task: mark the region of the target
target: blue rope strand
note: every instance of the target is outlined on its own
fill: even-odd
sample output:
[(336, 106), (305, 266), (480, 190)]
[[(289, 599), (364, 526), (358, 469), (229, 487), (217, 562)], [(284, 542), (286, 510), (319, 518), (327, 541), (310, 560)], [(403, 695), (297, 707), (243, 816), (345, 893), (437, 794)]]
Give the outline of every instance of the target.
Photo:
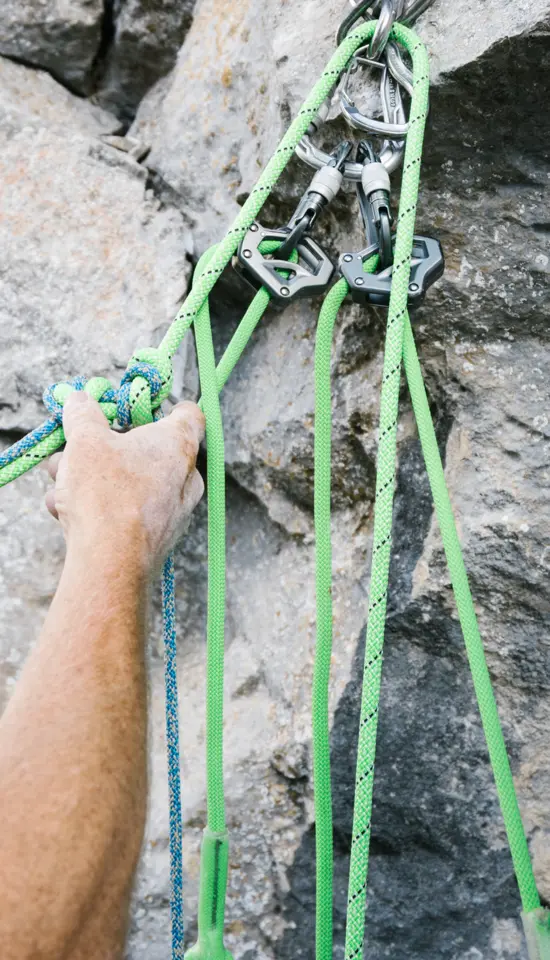
[(15, 443), (0, 453), (0, 468), (10, 464), (26, 453), (56, 430), (60, 426), (57, 418), (51, 417)]
[[(43, 401), (48, 410), (53, 415), (14, 444), (0, 453), (0, 469), (13, 462), (33, 448), (57, 429), (62, 423), (62, 406), (55, 401), (54, 392), (56, 383), (44, 392)], [(86, 383), (86, 379), (82, 377), (77, 377), (67, 382), (77, 390), (82, 390)]]
[(162, 582), (163, 634), (164, 642), (166, 706), (166, 731), (169, 796), (171, 907), (172, 941), (172, 960), (183, 960), (184, 954), (183, 946), (184, 938), (182, 853), (182, 826), (178, 705), (176, 624), (174, 566), (173, 553), (164, 563)]
[[(117, 419), (121, 427), (132, 427), (130, 401), (131, 381), (136, 377), (143, 377), (149, 383), (152, 399), (156, 398), (163, 385), (161, 374), (152, 364), (137, 361), (129, 366), (122, 379), (118, 390), (112, 389), (105, 390), (100, 400), (105, 403), (113, 403), (117, 405)], [(62, 404), (55, 399), (56, 383), (46, 389), (43, 396), (43, 401), (51, 415), (49, 418), (14, 444), (0, 452), (0, 469), (12, 463), (32, 449), (62, 425)], [(78, 376), (65, 382), (77, 390), (83, 390), (87, 382), (86, 377)]]
[[(170, 897), (172, 940), (172, 960), (184, 960), (183, 869), (181, 787), (179, 734), (179, 703), (177, 673), (177, 650), (174, 559), (172, 552), (164, 563), (161, 586), (162, 592), (163, 634), (165, 670), (165, 697), (166, 731), (169, 799), (170, 890)], [(157, 408), (153, 414), (155, 422), (163, 418), (162, 408)]]

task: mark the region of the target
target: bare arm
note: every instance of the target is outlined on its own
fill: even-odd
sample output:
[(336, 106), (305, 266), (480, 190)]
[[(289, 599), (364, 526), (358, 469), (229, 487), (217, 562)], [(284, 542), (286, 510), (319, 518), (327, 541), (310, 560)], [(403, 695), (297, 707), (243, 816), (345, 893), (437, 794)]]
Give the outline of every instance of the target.
[(4, 960), (112, 960), (121, 956), (126, 932), (128, 899), (142, 841), (146, 806), (146, 692), (144, 646), (148, 586), (185, 520), (202, 495), (202, 482), (194, 466), (203, 427), (202, 415), (193, 404), (182, 404), (165, 420), (123, 435), (113, 434), (95, 401), (76, 393), (67, 402), (64, 419), (67, 444), (64, 454), (50, 466), (57, 485), (48, 498), (48, 507), (61, 520), (67, 543), (66, 564), (43, 630), (0, 723), (0, 954)]

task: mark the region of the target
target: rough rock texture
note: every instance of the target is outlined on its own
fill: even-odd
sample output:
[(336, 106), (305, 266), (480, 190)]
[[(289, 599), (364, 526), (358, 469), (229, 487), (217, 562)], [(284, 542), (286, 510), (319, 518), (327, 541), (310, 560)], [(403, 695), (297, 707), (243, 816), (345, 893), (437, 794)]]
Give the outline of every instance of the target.
[(0, 54), (46, 69), (78, 93), (90, 93), (92, 78), (92, 69), (101, 41), (101, 33), (104, 10), (103, 0), (71, 0), (70, 4), (63, 0), (4, 0), (0, 9)]
[(155, 342), (163, 326), (170, 320), (187, 286), (191, 238), (179, 211), (162, 209), (147, 187), (145, 169), (122, 152), (104, 144), (99, 136), (113, 130), (113, 117), (68, 94), (45, 74), (30, 74), (21, 66), (3, 62), (0, 102), (0, 177), (2, 196), (0, 207), (0, 233), (3, 252), (0, 339), (6, 370), (0, 389), (0, 426), (6, 430), (26, 430), (42, 416), (41, 392), (49, 383), (81, 372), (119, 377), (136, 345)]
[(113, 20), (111, 41), (106, 54), (98, 87), (97, 98), (102, 105), (112, 110), (124, 120), (133, 119), (137, 107), (143, 96), (158, 79), (169, 73), (176, 61), (177, 55), (190, 24), (195, 0), (114, 0), (112, 11)]
[[(415, 319), (419, 347), (541, 893), (550, 900), (550, 701), (547, 680), (550, 665), (549, 340), (550, 233), (548, 139), (550, 0), (457, 0), (451, 5), (440, 0), (418, 25), (430, 48), (434, 79), (418, 229), (440, 234), (447, 256), (447, 272)], [(0, 130), (8, 131), (1, 156), (3, 269), (0, 308), (11, 324), (0, 403), (1, 427), (17, 432), (39, 419), (39, 392), (51, 379), (83, 370), (118, 375), (136, 341), (155, 342), (184, 288), (189, 225), (197, 253), (220, 237), (331, 51), (341, 6), (332, 0), (289, 5), (278, 0), (201, 0), (175, 69), (145, 96), (129, 134), (152, 149), (142, 165), (100, 139), (117, 125), (39, 77), (24, 97), (0, 94)], [(317, 303), (268, 314), (223, 394), (228, 472), (228, 585), (226, 718), (227, 808), (232, 838), (227, 944), (238, 960), (251, 957), (312, 958), (314, 894), (310, 711), (314, 634), (312, 497), (313, 359)], [(366, 957), (414, 960), (524, 960), (517, 894), (411, 411), (403, 390), (392, 574), (376, 786)], [(338, 320), (333, 355), (335, 640), (331, 702), (336, 855), (335, 956), (342, 952), (374, 485), (376, 437), (384, 315), (347, 305)], [(61, 538), (38, 504), (43, 478), (29, 475), (2, 492), (0, 605), (3, 623), (0, 676), (7, 696), (52, 595), (62, 558)], [(178, 555), (178, 592), (188, 938), (194, 937), (200, 833), (204, 822), (204, 621), (206, 554), (205, 507), (200, 508)], [(136, 893), (128, 957), (160, 960), (168, 955), (168, 863), (161, 650), (157, 606), (151, 648), (152, 730), (152, 794), (147, 839)], [(324, 215), (316, 234), (333, 252), (361, 241), (354, 195), (348, 192)], [(249, 296), (239, 281), (228, 274), (212, 303), (216, 349), (225, 346)], [(294, 160), (265, 212), (268, 223), (285, 222), (310, 175)], [(180, 356), (177, 393), (196, 384), (190, 356)], [(334, 144), (345, 129), (337, 122), (326, 136)]]

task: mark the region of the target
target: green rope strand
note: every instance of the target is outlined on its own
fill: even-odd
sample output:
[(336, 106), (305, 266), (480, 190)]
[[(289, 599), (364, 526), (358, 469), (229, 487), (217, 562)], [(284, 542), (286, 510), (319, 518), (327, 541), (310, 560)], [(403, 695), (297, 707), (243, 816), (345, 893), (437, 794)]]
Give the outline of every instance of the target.
[(483, 726), (523, 907), (525, 913), (539, 908), (540, 902), (516, 795), (513, 779), (479, 629), (441, 460), (410, 321), (408, 315), (405, 321), (404, 344), (404, 365), (415, 416), (450, 575)]
[[(316, 585), (316, 644), (312, 699), (312, 726), (316, 859), (316, 960), (332, 960), (333, 840), (330, 757), (329, 700), (329, 686), (333, 636), (331, 519), (331, 352), (334, 326), (338, 313), (349, 288), (345, 279), (340, 279), (326, 296), (319, 316), (315, 344), (315, 425), (314, 448), (314, 506)], [(370, 259), (365, 266), (366, 272), (374, 272), (378, 263), (378, 255)]]
[(332, 639), (331, 465), (331, 415), (330, 370), (333, 327), (340, 307), (349, 289), (346, 281), (341, 278), (326, 296), (319, 317), (315, 346), (315, 437), (314, 456), (315, 468), (314, 501), (316, 567), (316, 646), (312, 698), (313, 765), (314, 785), (316, 862), (316, 960), (332, 960), (333, 844), (329, 720), (328, 701)]
[(393, 37), (408, 49), (413, 61), (414, 80), (409, 133), (407, 139), (393, 269), (392, 290), (388, 314), (386, 341), (381, 397), (374, 527), (369, 606), (358, 745), (346, 932), (345, 960), (354, 960), (361, 955), (363, 946), (375, 758), (388, 578), (391, 546), (391, 533), (396, 454), (396, 437), (404, 322), (408, 299), (408, 288), (424, 131), (428, 105), (429, 81), (429, 66), (426, 48), (410, 30), (398, 24), (393, 27)]
[[(265, 287), (261, 287), (254, 297), (239, 324), (216, 369), (216, 380), (218, 392), (221, 393), (235, 367), (243, 353), (253, 333), (271, 301), (271, 296)], [(263, 241), (260, 245), (259, 249), (262, 254), (271, 254), (280, 246), (280, 241)], [(292, 251), (288, 261), (294, 263), (298, 261), (297, 251)], [(202, 400), (198, 402), (202, 409)]]
[[(333, 331), (338, 312), (349, 289), (342, 279), (328, 294), (320, 314), (315, 347), (315, 496), (317, 639), (313, 694), (313, 724), (317, 889), (316, 960), (330, 960), (332, 953), (332, 825), (328, 712), (328, 690), (332, 641), (332, 592), (330, 494), (331, 484), (331, 413), (330, 362)], [(410, 322), (407, 311), (404, 323), (403, 360), (412, 402), (452, 583), (481, 718), (527, 926), (531, 922), (544, 946), (548, 950), (550, 922), (548, 912), (541, 912), (540, 902), (510, 766), (465, 567)], [(366, 268), (370, 272), (377, 264), (371, 260)]]
[[(217, 834), (225, 832), (225, 810), (223, 776), (223, 697), (224, 675), (225, 578), (225, 466), (223, 429), (208, 301), (206, 299), (197, 313), (194, 326), (203, 405), (206, 421), (208, 523), (207, 674), (206, 723), (207, 785), (207, 820), (209, 830)], [(199, 280), (212, 258), (214, 251), (208, 250), (197, 264), (196, 274)]]
[(47, 437), (39, 442), (31, 449), (9, 464), (0, 468), (0, 487), (1, 487), (21, 476), (57, 451), (65, 442), (65, 437), (62, 427), (59, 427)]

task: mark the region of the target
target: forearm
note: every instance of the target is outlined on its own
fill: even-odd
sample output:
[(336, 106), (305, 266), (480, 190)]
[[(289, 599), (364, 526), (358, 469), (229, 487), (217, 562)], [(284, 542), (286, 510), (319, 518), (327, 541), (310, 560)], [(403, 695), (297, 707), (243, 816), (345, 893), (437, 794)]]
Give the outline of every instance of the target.
[[(93, 553), (69, 548), (61, 581), (43, 630), (0, 725), (0, 894), (4, 905), (0, 915), (0, 941), (3, 960), (71, 958), (73, 948), (115, 866), (121, 888), (130, 886), (141, 843), (145, 814), (146, 780), (146, 686), (143, 656), (147, 584), (135, 550), (108, 552), (96, 544)], [(126, 910), (127, 890), (120, 889), (112, 911)], [(123, 937), (125, 918), (113, 916), (113, 924)]]

